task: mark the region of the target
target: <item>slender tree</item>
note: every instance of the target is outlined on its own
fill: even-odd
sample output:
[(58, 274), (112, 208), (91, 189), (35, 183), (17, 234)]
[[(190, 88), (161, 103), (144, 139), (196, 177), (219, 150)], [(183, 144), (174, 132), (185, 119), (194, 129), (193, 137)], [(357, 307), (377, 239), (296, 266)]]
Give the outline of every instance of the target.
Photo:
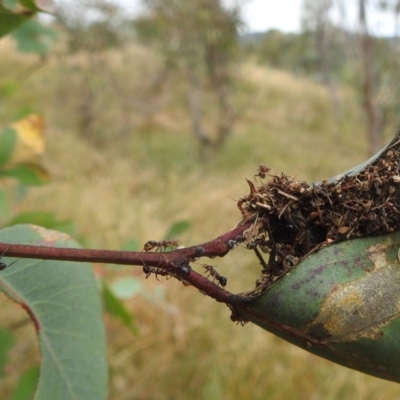
[[(134, 24), (138, 35), (142, 40), (155, 46), (161, 51), (166, 68), (178, 70), (187, 83), (187, 103), (190, 110), (193, 133), (204, 148), (217, 149), (222, 146), (231, 132), (237, 114), (232, 108), (231, 94), (235, 77), (235, 64), (238, 48), (239, 7), (226, 9), (220, 0), (196, 0), (188, 2), (181, 0), (149, 0), (142, 3), (146, 11), (144, 15), (136, 20)], [(204, 125), (203, 116), (206, 107), (203, 97), (205, 90), (212, 93), (215, 100), (214, 115), (215, 125), (213, 129), (207, 130)]]

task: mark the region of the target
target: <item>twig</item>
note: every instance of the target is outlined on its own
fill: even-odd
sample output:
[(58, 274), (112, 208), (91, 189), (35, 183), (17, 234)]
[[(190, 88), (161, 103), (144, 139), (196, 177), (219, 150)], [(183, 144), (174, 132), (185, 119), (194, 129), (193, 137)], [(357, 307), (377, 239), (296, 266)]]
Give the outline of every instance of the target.
[(199, 245), (178, 249), (168, 252), (136, 252), (66, 248), (62, 248), (4, 243), (0, 243), (0, 253), (7, 257), (11, 257), (84, 262), (109, 263), (127, 265), (150, 266), (162, 270), (194, 286), (202, 292), (218, 301), (233, 305), (238, 305), (245, 302), (242, 296), (235, 295), (223, 289), (191, 269), (189, 264), (199, 258), (204, 257), (223, 257), (238, 244), (243, 241), (243, 233), (251, 227), (251, 222), (237, 227), (213, 240)]

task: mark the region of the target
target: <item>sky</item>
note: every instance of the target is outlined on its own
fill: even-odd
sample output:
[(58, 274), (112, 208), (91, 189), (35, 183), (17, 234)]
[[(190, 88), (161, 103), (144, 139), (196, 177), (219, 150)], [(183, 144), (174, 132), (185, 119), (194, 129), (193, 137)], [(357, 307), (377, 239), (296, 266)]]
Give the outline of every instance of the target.
[(272, 2), (267, 0), (250, 0), (244, 5), (242, 16), (249, 32), (260, 32), (275, 28), (285, 32), (300, 32), (300, 7), (303, 0), (281, 0)]
[[(280, 0), (276, 1), (260, 0), (248, 0), (245, 1), (242, 13), (243, 18), (249, 32), (262, 32), (272, 28), (276, 28), (284, 32), (300, 32), (301, 26), (301, 10), (302, 0)], [(338, 0), (334, 2), (337, 5), (331, 13), (331, 18), (338, 26), (345, 27), (350, 30), (358, 30), (358, 2), (354, 0)], [(368, 22), (371, 32), (379, 36), (392, 36), (396, 31), (396, 27), (395, 20), (392, 14), (379, 12), (367, 3), (367, 14)], [(345, 16), (339, 14), (339, 5), (340, 3), (345, 11)], [(224, 0), (229, 3), (230, 0)]]
[[(301, 20), (301, 7), (303, 0), (282, 0), (274, 1), (268, 0), (222, 0), (226, 5), (233, 4), (238, 1), (242, 4), (242, 17), (245, 24), (245, 32), (264, 32), (270, 29), (275, 28), (287, 33), (290, 32), (300, 32)], [(388, 36), (393, 35), (400, 25), (399, 22), (396, 26), (393, 15), (377, 12), (376, 9), (367, 9), (368, 21), (371, 28), (371, 33), (381, 36)], [(358, 23), (357, 20), (357, 0), (335, 0), (336, 5), (341, 4), (346, 15), (339, 15), (338, 8), (331, 15), (332, 19), (337, 25), (350, 30), (357, 30)], [(135, 14), (140, 11), (140, 0), (112, 0), (124, 7), (127, 12)], [(53, 0), (57, 4), (80, 4), (80, 0)]]
[[(300, 6), (303, 0), (281, 0), (277, 1), (265, 0), (245, 0), (244, 3), (242, 16), (248, 32), (257, 32), (264, 31), (275, 28), (285, 32), (300, 32)], [(139, 0), (113, 0), (131, 10), (138, 9)], [(227, 4), (232, 3), (236, 0), (223, 0)]]

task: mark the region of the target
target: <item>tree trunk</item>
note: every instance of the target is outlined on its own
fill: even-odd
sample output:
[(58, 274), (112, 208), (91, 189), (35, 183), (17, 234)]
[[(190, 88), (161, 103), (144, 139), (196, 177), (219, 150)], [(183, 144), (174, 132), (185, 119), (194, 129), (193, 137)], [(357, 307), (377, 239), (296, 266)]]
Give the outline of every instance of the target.
[(365, 0), (359, 0), (359, 19), (361, 34), (361, 50), (363, 70), (364, 75), (363, 76), (362, 91), (363, 97), (363, 106), (366, 117), (369, 146), (369, 153), (372, 155), (376, 153), (381, 147), (381, 138), (382, 128), (381, 113), (378, 105), (375, 100), (376, 84), (376, 76), (373, 69), (374, 53), (374, 39), (369, 35), (366, 15), (365, 4)]

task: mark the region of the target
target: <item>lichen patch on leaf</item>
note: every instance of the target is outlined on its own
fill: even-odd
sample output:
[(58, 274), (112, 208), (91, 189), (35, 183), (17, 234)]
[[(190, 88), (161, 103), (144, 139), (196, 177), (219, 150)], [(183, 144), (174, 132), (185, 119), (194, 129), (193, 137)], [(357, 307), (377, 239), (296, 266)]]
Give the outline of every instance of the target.
[(362, 337), (373, 339), (377, 339), (383, 335), (382, 329), (392, 321), (400, 316), (400, 293), (398, 289), (400, 284), (400, 270), (398, 261), (391, 264), (387, 258), (387, 252), (391, 242), (384, 245), (371, 246), (367, 251), (368, 257), (374, 264), (373, 270), (363, 278), (346, 284), (338, 285), (334, 291), (326, 298), (317, 317), (311, 322), (307, 329), (307, 333), (317, 339), (332, 342), (345, 342), (357, 340)]

